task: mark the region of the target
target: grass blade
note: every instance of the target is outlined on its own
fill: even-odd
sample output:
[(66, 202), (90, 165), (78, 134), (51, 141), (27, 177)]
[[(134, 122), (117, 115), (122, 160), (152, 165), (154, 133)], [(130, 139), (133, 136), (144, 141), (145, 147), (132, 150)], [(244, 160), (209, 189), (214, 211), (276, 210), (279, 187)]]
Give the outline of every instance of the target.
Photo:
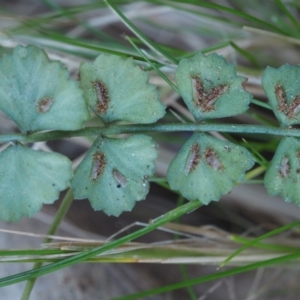
[(275, 0), (275, 2), (280, 9), (284, 12), (296, 29), (296, 30), (300, 32), (300, 28), (299, 21), (295, 19), (295, 18), (289, 11), (286, 7), (281, 1), (282, 0)]
[(235, 43), (231, 41), (229, 42), (233, 49), (235, 49), (239, 54), (243, 56), (247, 59), (257, 68), (259, 68), (259, 64), (256, 58), (249, 52), (245, 50), (240, 47)]
[(202, 7), (205, 7), (226, 12), (230, 14), (235, 15), (259, 25), (263, 26), (272, 30), (279, 33), (287, 35), (288, 33), (273, 25), (269, 23), (257, 18), (250, 15), (241, 11), (236, 10), (225, 6), (213, 3), (207, 2), (209, 1), (193, 0), (182, 1), (180, 0), (172, 0), (168, 1), (165, 1), (166, 6), (168, 2), (173, 3), (171, 2), (190, 4)]
[(117, 14), (125, 25), (140, 39), (150, 48), (154, 50), (162, 55), (170, 61), (174, 63), (174, 64), (178, 64), (178, 60), (162, 49), (147, 37), (130, 21), (129, 21), (123, 13), (118, 9), (116, 5), (114, 5), (111, 1), (105, 0), (108, 6), (113, 12)]
[[(49, 235), (54, 235), (57, 230), (61, 222), (65, 216), (73, 200), (73, 194), (71, 189), (69, 189), (66, 194), (52, 223), (47, 233)], [(23, 291), (21, 298), (21, 300), (25, 300), (29, 299), (30, 295), (35, 283), (36, 279), (37, 278), (30, 278), (32, 279), (28, 280)], [(33, 267), (33, 271), (41, 267), (42, 266), (42, 262), (36, 262)], [(43, 242), (46, 243), (50, 242), (52, 240), (49, 238), (45, 238)]]
[(239, 254), (246, 249), (253, 245), (262, 240), (280, 233), (288, 230), (292, 228), (300, 225), (300, 221), (296, 221), (296, 222), (291, 223), (274, 230), (263, 235), (251, 241), (240, 248), (232, 254), (224, 261), (220, 264), (220, 268), (224, 266), (233, 258)]
[(169, 85), (170, 87), (180, 95), (180, 93), (177, 87), (165, 74), (160, 71), (160, 69), (156, 67), (156, 65), (151, 62), (147, 57), (136, 45), (132, 40), (132, 39), (126, 36), (125, 38), (126, 38), (136, 50), (152, 67)]

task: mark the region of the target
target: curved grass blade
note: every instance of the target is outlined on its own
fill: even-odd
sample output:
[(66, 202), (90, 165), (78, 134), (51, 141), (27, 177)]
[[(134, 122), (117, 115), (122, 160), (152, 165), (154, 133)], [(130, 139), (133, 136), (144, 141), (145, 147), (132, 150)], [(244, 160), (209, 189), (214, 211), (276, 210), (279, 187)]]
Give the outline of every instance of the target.
[[(283, 1), (277, 0), (274, 1), (277, 5), (285, 14), (289, 19), (298, 32), (300, 32), (300, 28), (299, 21), (293, 16), (282, 2)], [(286, 5), (288, 5), (287, 3)]]
[(154, 50), (159, 53), (165, 57), (171, 62), (172, 62), (177, 65), (178, 64), (178, 60), (162, 49), (142, 33), (132, 22), (127, 19), (123, 13), (119, 10), (115, 4), (108, 0), (104, 0), (104, 1), (111, 10), (118, 15), (123, 23), (139, 38), (150, 48)]
[(252, 65), (256, 67), (257, 68), (259, 68), (259, 64), (255, 56), (253, 55), (248, 51), (240, 47), (235, 43), (233, 41), (229, 41), (229, 43), (232, 47), (234, 49), (241, 55), (245, 57), (248, 61), (252, 63)]
[(291, 223), (283, 226), (277, 229), (271, 231), (255, 239), (244, 245), (232, 254), (225, 260), (220, 264), (220, 268), (225, 266), (228, 262), (245, 250), (253, 245), (254, 245), (260, 241), (275, 235), (288, 230), (297, 226), (300, 226), (300, 221), (296, 221), (296, 222)]
[[(265, 27), (271, 29), (276, 32), (281, 33), (285, 35), (288, 34), (288, 33), (273, 25), (269, 23), (257, 18), (250, 15), (239, 10), (237, 10), (221, 5), (205, 1), (197, 0), (188, 0), (183, 2), (190, 4), (197, 5), (195, 6), (205, 7), (209, 8), (226, 12), (237, 16), (250, 21), (254, 23)], [(178, 2), (182, 3), (182, 1), (180, 0), (173, 0), (169, 2)]]
[(152, 67), (158, 74), (159, 75), (168, 83), (171, 88), (179, 94), (180, 94), (180, 92), (177, 87), (164, 73), (160, 71), (161, 70), (154, 65), (148, 58), (137, 46), (133, 41), (132, 39), (127, 36), (126, 35), (126, 40), (128, 40), (131, 44), (137, 51)]

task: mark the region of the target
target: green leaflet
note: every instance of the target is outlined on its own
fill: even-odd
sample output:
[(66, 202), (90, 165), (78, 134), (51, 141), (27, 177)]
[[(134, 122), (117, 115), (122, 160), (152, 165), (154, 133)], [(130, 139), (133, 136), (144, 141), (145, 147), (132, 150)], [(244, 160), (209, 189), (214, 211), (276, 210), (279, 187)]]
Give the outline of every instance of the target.
[(135, 65), (132, 58), (123, 58), (116, 56), (106, 54), (102, 54), (92, 63), (83, 63), (80, 68), (81, 86), (84, 91), (84, 95), (91, 109), (106, 123), (110, 123), (116, 121), (125, 121), (142, 124), (155, 122), (164, 116), (165, 112), (165, 108), (159, 99), (159, 94), (154, 85), (148, 84), (149, 77), (148, 73), (142, 70), (139, 66)]
[(198, 200), (207, 205), (209, 202), (219, 200), (222, 195), (229, 192), (237, 182), (243, 181), (245, 171), (251, 168), (254, 163), (251, 154), (244, 148), (226, 141), (222, 141), (204, 133), (194, 133), (190, 139), (186, 142), (171, 163), (168, 170), (168, 181), (172, 190), (179, 190), (182, 195), (189, 200)]
[[(154, 160), (158, 154), (154, 143), (150, 137), (142, 135), (137, 135), (124, 139), (112, 139), (101, 137), (97, 139), (76, 171), (72, 184), (75, 198), (82, 199), (88, 197), (94, 210), (102, 210), (108, 215), (118, 216), (124, 211), (131, 211), (136, 202), (145, 198), (149, 189), (148, 177), (154, 174), (155, 167)], [(148, 83), (149, 75), (139, 67), (135, 65), (132, 58), (126, 59), (111, 55), (102, 54), (92, 63), (83, 63), (80, 68), (81, 86), (84, 91), (84, 95), (91, 109), (106, 123), (117, 121), (124, 121), (136, 123), (152, 123), (163, 117), (165, 113), (165, 108), (159, 100), (159, 94), (155, 87)]]
[(0, 218), (6, 221), (17, 221), (23, 216), (31, 216), (40, 210), (43, 203), (50, 204), (54, 202), (59, 197), (59, 192), (67, 188), (72, 175), (71, 163), (68, 158), (60, 154), (32, 150), (20, 144), (16, 144), (8, 147), (0, 153), (0, 181), (1, 201)]
[(8, 115), (17, 124), (21, 131), (26, 132), (44, 130), (76, 130), (82, 128), (85, 122), (89, 117), (89, 113), (82, 92), (75, 81), (69, 80), (68, 70), (58, 61), (54, 61), (50, 62), (46, 53), (41, 49), (35, 46), (17, 46), (14, 50), (12, 55), (3, 55), (0, 61), (0, 109)]
[(272, 196), (279, 194), (283, 197), (285, 201), (289, 202), (293, 201), (298, 205), (300, 205), (300, 139), (298, 138), (287, 137), (282, 139), (278, 147), (265, 175), (264, 182), (268, 193)]
[(124, 139), (114, 139), (99, 137), (94, 143), (77, 169), (71, 183), (75, 198), (80, 199), (89, 198), (92, 206), (95, 210), (102, 210), (108, 215), (118, 216), (124, 211), (131, 211), (136, 202), (145, 199), (149, 189), (148, 177), (154, 174), (155, 169), (155, 165), (154, 161), (157, 155), (156, 145), (151, 138), (145, 135), (134, 135)]
[(286, 125), (300, 124), (300, 86), (299, 82), (300, 74), (300, 66), (291, 66), (287, 64), (282, 66), (278, 69), (267, 67), (263, 75), (262, 80), (262, 84), (271, 106), (275, 115), (281, 124)]
[(243, 85), (247, 79), (238, 75), (237, 77), (234, 65), (226, 62), (224, 58), (214, 53), (207, 56), (200, 53), (190, 59), (182, 59), (180, 62), (176, 72), (176, 81), (182, 97), (190, 111), (197, 121), (208, 119), (225, 117), (240, 114), (246, 111), (252, 98), (251, 94), (245, 91)]

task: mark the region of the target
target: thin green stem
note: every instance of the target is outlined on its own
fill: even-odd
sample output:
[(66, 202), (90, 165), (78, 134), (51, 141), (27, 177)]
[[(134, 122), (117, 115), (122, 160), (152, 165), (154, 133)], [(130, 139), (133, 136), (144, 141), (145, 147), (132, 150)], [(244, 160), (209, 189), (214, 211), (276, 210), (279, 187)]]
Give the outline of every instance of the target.
[[(288, 246), (269, 243), (256, 242), (256, 243), (251, 246), (258, 248), (265, 249), (275, 252), (273, 251), (286, 252), (299, 252), (299, 247), (295, 246)], [(248, 244), (254, 240), (249, 238), (245, 238), (238, 236), (234, 235), (230, 235), (230, 239), (235, 242), (238, 243), (245, 244), (243, 245)]]
[(279, 228), (265, 234), (253, 240), (252, 240), (237, 250), (233, 253), (226, 259), (220, 264), (220, 268), (225, 266), (228, 262), (245, 250), (251, 246), (256, 244), (257, 243), (262, 240), (278, 234), (282, 232), (286, 231), (294, 227), (299, 226), (300, 226), (300, 221), (296, 221), (296, 222), (291, 223), (283, 226)]
[[(185, 264), (180, 264), (179, 266), (181, 274), (184, 280), (184, 281), (188, 281), (189, 279), (189, 275)], [(191, 300), (197, 300), (198, 298), (192, 286), (187, 286), (186, 288)]]
[(137, 46), (130, 37), (126, 36), (125, 35), (126, 41), (127, 39), (136, 50), (152, 67), (158, 74), (162, 78), (168, 83), (170, 87), (180, 95), (180, 92), (177, 86), (162, 72), (161, 72), (159, 68), (154, 65), (151, 61)]
[[(189, 280), (189, 275), (185, 264), (180, 264), (179, 266), (181, 275), (184, 281)], [(192, 286), (188, 286), (187, 289), (187, 291), (189, 295), (191, 300), (197, 300), (197, 296)], [(179, 194), (177, 202), (177, 207), (179, 207), (183, 204), (185, 200), (183, 196)], [(179, 237), (178, 233), (175, 233), (174, 235), (174, 239), (178, 241)], [(180, 224), (181, 220), (181, 218), (176, 219), (178, 220), (174, 220), (174, 222)]]
[[(47, 235), (54, 235), (67, 212), (73, 200), (73, 194), (71, 189), (69, 189), (65, 195), (52, 223), (49, 229), (48, 230)], [(27, 281), (21, 297), (21, 300), (28, 300), (35, 283), (36, 279), (37, 278), (32, 278)], [(33, 266), (33, 270), (37, 269), (41, 267), (43, 263), (41, 262), (35, 262)], [(51, 238), (46, 237), (43, 241), (43, 243), (47, 243), (51, 241)]]
[(106, 0), (105, 1), (105, 2), (110, 9), (118, 16), (125, 26), (126, 26), (142, 41), (150, 48), (159, 53), (176, 65), (178, 64), (178, 60), (165, 51), (156, 44), (150, 39), (147, 37), (128, 19), (126, 17), (118, 8), (112, 1)]
[(235, 43), (232, 41), (229, 42), (229, 43), (233, 49), (234, 49), (240, 54), (250, 61), (254, 67), (259, 68), (259, 64), (255, 56), (256, 55), (253, 55), (248, 51), (240, 47)]
[[(251, 22), (251, 23), (266, 27), (276, 32), (279, 32), (283, 34), (287, 35), (287, 32), (284, 31), (270, 23), (243, 12), (239, 10), (233, 9), (232, 8), (217, 4), (213, 3), (208, 2), (210, 1), (192, 0), (187, 0), (183, 2), (186, 4), (196, 5), (200, 7), (204, 7), (228, 13), (245, 19)], [(183, 1), (179, 0), (176, 0), (168, 1), (169, 0), (161, 2), (166, 5), (170, 2), (171, 3), (175, 2), (180, 3)]]
[(200, 207), (202, 203), (198, 201), (191, 201), (186, 204), (167, 213), (153, 220), (151, 224), (137, 231), (127, 235), (117, 240), (108, 243), (102, 246), (93, 249), (76, 255), (72, 257), (64, 259), (64, 260), (46, 265), (39, 268), (27, 271), (0, 279), (0, 287), (9, 285), (26, 280), (38, 277), (72, 265), (86, 260), (97, 255), (105, 252), (137, 238), (150, 232), (166, 223), (170, 222), (184, 214), (191, 212)]
[(252, 170), (248, 172), (247, 173), (245, 177), (245, 181), (248, 181), (260, 175), (265, 172), (266, 168), (265, 166), (260, 166), (256, 168), (255, 168)]
[(199, 123), (201, 124), (193, 123), (174, 123), (172, 124), (126, 125), (114, 125), (103, 127), (88, 127), (75, 131), (53, 131), (38, 133), (25, 134), (20, 133), (4, 135), (0, 135), (0, 143), (11, 142), (22, 142), (26, 143), (42, 141), (47, 141), (73, 137), (86, 136), (111, 135), (115, 135), (127, 133), (161, 132), (171, 132), (194, 131), (201, 131), (205, 132), (210, 131), (226, 132), (231, 133), (237, 133), (264, 134), (282, 136), (300, 137), (300, 129), (289, 127), (282, 128), (269, 126), (257, 125), (235, 124), (211, 124)]
[(285, 14), (289, 19), (299, 33), (300, 29), (300, 28), (298, 20), (291, 14), (287, 8), (287, 6), (283, 4), (280, 0), (275, 0), (275, 2), (277, 5)]

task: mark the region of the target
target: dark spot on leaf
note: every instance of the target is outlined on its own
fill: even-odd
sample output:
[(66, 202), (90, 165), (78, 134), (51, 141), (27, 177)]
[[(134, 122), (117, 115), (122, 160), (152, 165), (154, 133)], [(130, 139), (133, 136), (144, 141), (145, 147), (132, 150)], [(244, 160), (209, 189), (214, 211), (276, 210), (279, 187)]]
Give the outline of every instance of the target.
[[(230, 153), (231, 152), (231, 148), (227, 145), (225, 145), (224, 148), (226, 152)], [(242, 154), (242, 153), (241, 152), (241, 154)]]
[(246, 89), (246, 84), (248, 80), (248, 78), (244, 78), (243, 83), (242, 81), (242, 86), (245, 91)]
[(190, 151), (186, 162), (185, 169), (185, 174), (187, 175), (196, 169), (200, 161), (200, 149), (199, 144), (195, 143), (191, 146)]
[(104, 154), (100, 152), (97, 152), (93, 154), (93, 162), (91, 174), (91, 177), (93, 181), (96, 181), (103, 172), (106, 164), (105, 160), (105, 156)]
[(51, 98), (47, 97), (42, 99), (37, 103), (37, 109), (40, 113), (44, 113), (48, 111), (51, 107), (53, 103), (53, 100)]
[(117, 184), (117, 188), (121, 188), (121, 187), (123, 188), (127, 186), (127, 181), (124, 175), (116, 169), (113, 169), (112, 173), (115, 180), (116, 180)]
[(215, 170), (217, 171), (223, 168), (222, 163), (219, 161), (218, 156), (212, 148), (207, 148), (205, 151), (204, 156), (207, 163), (207, 164)]
[(105, 85), (100, 81), (94, 81), (96, 82), (92, 82), (94, 88), (97, 96), (97, 100), (98, 100), (95, 106), (96, 111), (100, 114), (103, 114), (107, 112), (108, 106), (109, 98), (107, 89)]
[(296, 96), (288, 105), (287, 100), (285, 92), (282, 86), (282, 84), (278, 83), (275, 88), (275, 92), (278, 103), (278, 109), (283, 113), (289, 118), (295, 118), (298, 114), (300, 110), (300, 95)]
[[(148, 188), (147, 187), (148, 181), (148, 176), (145, 175), (143, 178), (142, 182), (144, 182), (142, 184), (144, 189)], [(143, 194), (142, 190), (141, 192), (141, 196)]]
[(192, 86), (193, 90), (194, 102), (196, 107), (201, 107), (202, 111), (204, 112), (208, 112), (215, 109), (215, 108), (214, 104), (223, 93), (228, 89), (227, 85), (222, 84), (216, 87), (214, 87), (208, 90), (205, 90), (202, 82), (198, 76), (194, 76), (196, 77), (192, 77)]

